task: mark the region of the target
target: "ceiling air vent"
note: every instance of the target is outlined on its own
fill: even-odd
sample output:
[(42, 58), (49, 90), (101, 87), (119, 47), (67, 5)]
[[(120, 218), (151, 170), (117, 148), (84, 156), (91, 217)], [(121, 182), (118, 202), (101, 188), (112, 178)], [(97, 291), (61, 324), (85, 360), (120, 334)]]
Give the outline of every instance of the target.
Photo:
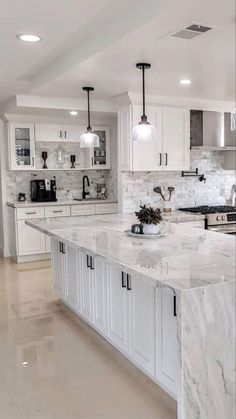
[(188, 39), (188, 40), (196, 37), (202, 34), (207, 32), (213, 28), (211, 27), (205, 26), (198, 24), (193, 24), (189, 26), (171, 35), (171, 36), (184, 39)]

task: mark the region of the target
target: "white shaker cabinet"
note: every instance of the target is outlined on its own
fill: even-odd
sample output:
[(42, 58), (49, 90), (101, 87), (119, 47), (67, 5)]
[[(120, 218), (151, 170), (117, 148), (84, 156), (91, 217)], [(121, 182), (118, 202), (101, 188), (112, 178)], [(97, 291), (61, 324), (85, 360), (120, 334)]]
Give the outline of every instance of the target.
[(35, 147), (34, 128), (34, 124), (20, 123), (14, 123), (10, 122), (8, 125), (8, 144), (9, 166), (9, 170), (31, 170), (35, 168)]
[(68, 303), (74, 310), (78, 311), (79, 305), (79, 290), (80, 272), (79, 259), (77, 256), (77, 250), (67, 245), (65, 249), (66, 265), (65, 269), (66, 271), (65, 275), (66, 279), (65, 284), (65, 299)]
[(94, 290), (94, 326), (99, 330), (106, 336), (108, 332), (108, 317), (107, 294), (107, 276), (108, 266), (106, 262), (101, 257), (97, 256), (92, 258), (91, 269), (94, 270), (93, 278)]
[(62, 300), (65, 300), (65, 290), (66, 286), (65, 282), (66, 274), (66, 257), (65, 259), (66, 249), (65, 244), (60, 241), (56, 239), (52, 239), (52, 254), (51, 258), (52, 268), (52, 279), (53, 287), (54, 289)]
[(167, 288), (156, 288), (156, 379), (174, 396), (176, 396), (177, 382), (176, 384), (177, 376), (178, 361), (177, 352), (177, 315), (176, 298), (171, 289)]
[(78, 251), (77, 257), (78, 259), (78, 263), (80, 267), (80, 288), (81, 292), (80, 307), (80, 312), (83, 317), (91, 323), (95, 322), (94, 321), (94, 316), (93, 293), (93, 281), (94, 271), (95, 270), (91, 269), (94, 262), (91, 255), (82, 251)]
[(173, 171), (188, 170), (190, 166), (190, 113), (189, 109), (155, 106), (146, 106), (146, 113), (150, 123), (156, 126), (156, 142), (133, 142), (132, 129), (139, 122), (142, 109), (140, 105), (130, 105), (128, 106), (121, 106), (118, 113), (118, 126), (119, 148), (119, 155), (121, 170), (126, 171)]
[(109, 338), (114, 345), (122, 350), (123, 352), (128, 353), (129, 349), (128, 337), (129, 327), (129, 309), (128, 302), (127, 285), (127, 281), (126, 274), (122, 272), (120, 268), (113, 265), (109, 265), (108, 284), (109, 317), (108, 334)]
[(146, 371), (154, 377), (155, 365), (154, 346), (155, 348), (154, 327), (155, 313), (154, 308), (155, 296), (153, 284), (137, 276), (133, 277), (129, 276), (128, 291), (130, 294), (130, 355), (132, 359)]
[(73, 142), (79, 142), (80, 134), (81, 136), (82, 130), (79, 125), (65, 125), (53, 124), (39, 123), (35, 123), (35, 138), (36, 142), (58, 142), (62, 143)]
[(38, 254), (46, 252), (45, 251), (45, 234), (42, 233), (25, 224), (25, 220), (18, 220), (17, 225), (18, 248), (18, 252), (21, 256)]
[[(161, 109), (153, 106), (149, 106), (145, 109), (147, 114), (149, 123), (156, 127), (156, 141), (152, 142), (133, 142), (132, 146), (133, 150), (132, 157), (132, 171), (144, 171), (148, 170), (153, 171), (157, 170), (162, 167), (162, 156), (161, 158), (162, 150), (162, 116)], [(133, 109), (133, 121), (132, 125), (135, 126), (140, 122), (140, 116), (142, 113), (142, 106), (134, 106)]]
[(163, 108), (162, 111), (162, 166), (163, 170), (167, 171), (172, 170), (176, 171), (179, 170), (188, 170), (190, 166), (190, 114), (188, 110), (180, 108)]

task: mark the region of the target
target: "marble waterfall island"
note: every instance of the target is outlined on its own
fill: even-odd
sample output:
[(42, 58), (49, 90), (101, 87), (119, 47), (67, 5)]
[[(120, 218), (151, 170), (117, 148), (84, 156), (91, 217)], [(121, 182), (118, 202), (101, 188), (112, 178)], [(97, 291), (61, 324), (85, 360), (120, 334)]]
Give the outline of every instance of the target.
[(166, 222), (167, 235), (157, 240), (142, 240), (129, 237), (124, 233), (136, 219), (130, 215), (116, 214), (112, 215), (77, 217), (25, 221), (28, 225), (50, 236), (52, 240), (52, 273), (53, 285), (60, 299), (88, 323), (153, 380), (178, 401), (178, 419), (233, 419), (235, 404), (235, 238), (231, 236), (191, 227), (186, 224), (176, 225)]

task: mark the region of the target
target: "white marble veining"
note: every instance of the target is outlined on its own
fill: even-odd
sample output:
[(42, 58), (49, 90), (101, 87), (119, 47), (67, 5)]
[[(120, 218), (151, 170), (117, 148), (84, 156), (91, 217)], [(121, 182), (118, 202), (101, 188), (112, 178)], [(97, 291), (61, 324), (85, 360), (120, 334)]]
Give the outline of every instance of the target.
[(125, 230), (129, 228), (137, 219), (132, 215), (115, 214), (113, 215), (78, 217), (38, 220), (26, 220), (27, 224), (51, 236), (59, 239), (73, 246), (82, 248), (104, 257), (109, 260), (125, 266), (126, 270), (142, 274), (163, 285), (169, 286), (176, 290), (186, 290), (235, 280), (235, 238), (227, 235), (190, 227), (186, 224), (176, 225), (167, 222), (162, 224), (162, 230), (166, 232), (166, 236), (158, 239), (149, 240), (127, 237)]

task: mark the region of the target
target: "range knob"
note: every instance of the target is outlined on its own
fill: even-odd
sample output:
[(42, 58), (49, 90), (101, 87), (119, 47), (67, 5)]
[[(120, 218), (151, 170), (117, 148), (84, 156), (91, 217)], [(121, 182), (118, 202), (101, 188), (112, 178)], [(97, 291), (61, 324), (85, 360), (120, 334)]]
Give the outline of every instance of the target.
[(226, 216), (224, 214), (221, 218), (222, 221), (226, 220)]
[(221, 217), (220, 216), (216, 216), (216, 220), (219, 221), (221, 220)]

